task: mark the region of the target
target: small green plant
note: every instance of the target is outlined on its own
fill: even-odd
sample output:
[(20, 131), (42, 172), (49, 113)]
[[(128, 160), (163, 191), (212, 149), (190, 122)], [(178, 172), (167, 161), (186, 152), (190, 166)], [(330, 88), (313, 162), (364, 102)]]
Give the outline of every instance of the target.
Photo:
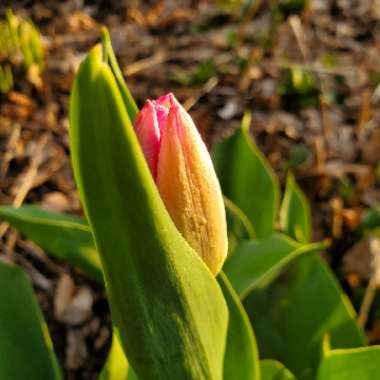
[(44, 50), (42, 45), (41, 36), (37, 28), (31, 20), (20, 17), (14, 15), (12, 11), (8, 10), (6, 14), (6, 19), (0, 22), (0, 63), (2, 62), (0, 74), (0, 89), (2, 93), (7, 93), (13, 86), (13, 76), (11, 66), (16, 66), (21, 65), (27, 71), (33, 67), (37, 68), (39, 74), (44, 70)]
[(13, 76), (11, 66), (8, 64), (3, 64), (5, 65), (0, 65), (0, 92), (4, 94), (8, 93), (13, 87), (14, 82), (13, 81)]
[(171, 81), (178, 84), (183, 85), (200, 85), (206, 82), (213, 76), (217, 75), (218, 71), (216, 66), (213, 60), (211, 59), (198, 63), (196, 67), (191, 70), (187, 71), (183, 70), (177, 70), (172, 72), (170, 76)]
[(316, 105), (318, 101), (318, 91), (316, 79), (312, 72), (297, 67), (287, 69), (284, 73), (282, 81), (278, 87), (278, 91), (284, 102), (292, 108), (297, 107), (307, 107)]
[(293, 169), (300, 165), (301, 165), (306, 162), (307, 162), (311, 155), (311, 152), (309, 147), (304, 144), (298, 144), (291, 148), (289, 151), (286, 164), (288, 168)]
[(271, 11), (273, 20), (278, 22), (282, 21), (288, 17), (289, 15), (302, 13), (307, 6), (310, 0), (275, 0), (271, 2)]

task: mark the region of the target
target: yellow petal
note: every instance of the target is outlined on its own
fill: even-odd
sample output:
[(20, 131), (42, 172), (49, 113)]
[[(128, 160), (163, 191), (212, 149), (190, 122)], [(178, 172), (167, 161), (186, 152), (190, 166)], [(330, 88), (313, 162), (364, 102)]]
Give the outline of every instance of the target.
[(211, 271), (216, 275), (220, 270), (227, 255), (227, 232), (225, 210), (220, 186), (209, 154), (191, 118), (179, 104), (175, 104), (170, 109), (167, 123), (162, 132), (162, 138), (158, 161), (156, 182), (163, 201), (176, 226), (190, 245), (202, 258)]

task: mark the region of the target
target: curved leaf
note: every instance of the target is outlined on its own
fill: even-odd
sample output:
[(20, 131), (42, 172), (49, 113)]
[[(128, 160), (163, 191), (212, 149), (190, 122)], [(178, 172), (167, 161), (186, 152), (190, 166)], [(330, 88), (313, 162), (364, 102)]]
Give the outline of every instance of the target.
[(112, 71), (119, 89), (121, 95), (123, 99), (129, 118), (133, 122), (138, 112), (138, 108), (125, 82), (114, 52), (112, 48), (110, 36), (108, 31), (105, 27), (102, 30), (102, 40), (103, 46), (105, 59), (109, 65)]
[(296, 182), (293, 175), (289, 172), (287, 179), (285, 192), (280, 211), (280, 221), (282, 230), (286, 232), (291, 237), (301, 242), (306, 243), (310, 241), (311, 237), (311, 221), (310, 208), (306, 199), (303, 193)]
[(218, 284), (201, 260), (185, 241), (175, 227), (163, 204), (148, 168), (127, 113), (117, 85), (110, 69), (102, 60), (102, 49), (98, 46), (92, 50), (81, 66), (72, 91), (70, 111), (71, 126), (70, 135), (74, 172), (85, 210), (101, 259), (114, 322), (119, 330), (122, 343), (129, 360), (140, 379), (209, 379), (221, 380), (228, 315), (226, 304)]
[(124, 353), (123, 349), (121, 345), (119, 336), (116, 328), (113, 328), (113, 334), (111, 348), (106, 362), (99, 376), (99, 380), (128, 380), (129, 378), (130, 367)]
[(224, 201), (226, 209), (227, 224), (228, 234), (228, 248), (229, 254), (233, 254), (238, 244), (243, 241), (253, 239), (255, 238), (255, 234), (253, 226), (250, 221), (247, 217), (232, 201), (225, 197), (224, 196)]
[(348, 380), (352, 379), (369, 380), (378, 380), (380, 372), (380, 346), (371, 346), (373, 347), (368, 347), (352, 349), (342, 349), (330, 351), (323, 360), (318, 371), (318, 380)]
[(332, 347), (337, 348), (349, 348), (362, 346), (364, 342), (364, 336), (355, 320), (355, 314), (352, 306), (328, 267), (318, 256), (309, 255), (301, 257), (294, 261), (286, 272), (269, 286), (261, 289), (255, 289), (245, 301), (245, 306), (249, 313), (256, 335), (260, 352), (263, 357), (281, 360), (299, 379), (314, 379), (321, 357), (321, 349), (325, 333), (331, 334)]
[(100, 259), (94, 245), (90, 229), (84, 220), (74, 216), (44, 210), (38, 207), (25, 205), (19, 208), (15, 208), (8, 206), (0, 206), (0, 217), (5, 220), (27, 237), (56, 257), (64, 260), (83, 271), (98, 282), (103, 282)]
[(296, 379), (292, 373), (284, 366), (279, 362), (274, 360), (262, 360), (261, 363), (261, 380), (296, 380)]
[(242, 121), (242, 128), (237, 131), (233, 136), (214, 147), (213, 152), (213, 159), (222, 188), (224, 194), (236, 204), (247, 216), (250, 220), (254, 228), (257, 238), (263, 238), (269, 236), (273, 231), (276, 218), (279, 200), (279, 185), (277, 179), (268, 163), (253, 141), (249, 133), (251, 118), (250, 114), (246, 113)]
[(22, 269), (5, 263), (0, 260), (0, 378), (6, 380), (37, 380), (46, 379), (59, 380), (63, 379), (54, 351), (47, 327), (27, 276)]
[(236, 249), (235, 253), (226, 262), (223, 269), (238, 294), (242, 298), (246, 297), (254, 288), (262, 287), (266, 285), (271, 281), (293, 260), (301, 255), (317, 252), (322, 250), (327, 246), (323, 243), (319, 243), (303, 245), (296, 242), (284, 235), (276, 233), (265, 239), (254, 241), (249, 241), (241, 243)]
[[(24, 235), (56, 257), (65, 261), (81, 270), (92, 279), (102, 285), (104, 284), (101, 264), (99, 256), (96, 250), (90, 230), (86, 223), (83, 219), (69, 215), (45, 210), (35, 206), (24, 205), (19, 208), (15, 208), (8, 206), (4, 206), (0, 207), (0, 217), (7, 221), (15, 228)], [(128, 364), (115, 329), (114, 333), (111, 348), (105, 365), (100, 375), (100, 380), (133, 380), (137, 378), (132, 369)]]
[(224, 361), (224, 367), (223, 380), (260, 380), (260, 367), (256, 343), (253, 331), (243, 306), (225, 275), (222, 273), (217, 277), (228, 305), (229, 311), (229, 321), (225, 356)]

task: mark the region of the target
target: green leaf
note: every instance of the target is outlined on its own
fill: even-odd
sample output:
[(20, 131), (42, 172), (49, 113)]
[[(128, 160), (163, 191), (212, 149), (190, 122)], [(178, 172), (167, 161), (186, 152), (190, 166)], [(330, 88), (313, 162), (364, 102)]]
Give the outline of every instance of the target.
[[(103, 284), (102, 270), (99, 257), (96, 261), (96, 269), (97, 273), (94, 277), (94, 270), (89, 271), (87, 267), (81, 263), (74, 262), (71, 258), (77, 255), (82, 256), (82, 262), (86, 263), (87, 254), (93, 254), (92, 249), (98, 255), (92, 241), (90, 230), (77, 229), (73, 232), (72, 227), (73, 223), (84, 227), (85, 222), (77, 218), (62, 214), (46, 211), (35, 206), (23, 206), (19, 208), (0, 207), (0, 216), (9, 222), (22, 233), (26, 232), (31, 240), (48, 250), (47, 243), (40, 237), (49, 236), (47, 242), (51, 244), (56, 238), (62, 239), (67, 242), (79, 242), (83, 233), (90, 243), (86, 245), (86, 250), (81, 249), (81, 244), (73, 245), (73, 251), (67, 250), (65, 245), (57, 244), (53, 245), (56, 256), (80, 268), (91, 278)], [(250, 373), (255, 374), (255, 358), (257, 354), (254, 337), (245, 312), (224, 275), (219, 280), (230, 310), (229, 328), (227, 342), (227, 352), (225, 358), (225, 367), (229, 364), (233, 367), (234, 363), (239, 363), (239, 367), (248, 377)], [(127, 379), (128, 373), (131, 378), (128, 364), (118, 338), (114, 333), (110, 354), (101, 374), (100, 380)], [(50, 228), (51, 224), (55, 227), (54, 233), (44, 234), (45, 228)], [(239, 355), (239, 362), (234, 362), (234, 355)], [(249, 362), (245, 367), (241, 365), (243, 359)], [(248, 379), (255, 378), (252, 374)], [(229, 370), (225, 368), (225, 373)]]
[(71, 96), (70, 115), (71, 124), (70, 136), (74, 173), (88, 220), (102, 261), (113, 320), (119, 331), (124, 350), (132, 366), (140, 379), (194, 379), (220, 380), (222, 376), (225, 340), (227, 331), (228, 311), (223, 295), (215, 279), (198, 256), (189, 246), (175, 227), (160, 197), (136, 137), (116, 82), (110, 69), (102, 60), (102, 50), (98, 45), (90, 53), (79, 69)]
[(301, 165), (309, 159), (311, 155), (311, 151), (309, 147), (307, 145), (303, 144), (297, 144), (289, 148), (288, 156), (286, 162), (286, 166), (290, 168), (295, 168), (300, 165)]
[(260, 364), (261, 364), (261, 380), (296, 380), (296, 379), (292, 373), (284, 366), (279, 362), (274, 360), (262, 360)]
[(332, 347), (337, 348), (352, 348), (364, 345), (363, 333), (356, 323), (354, 310), (348, 299), (341, 289), (333, 274), (319, 256), (309, 255), (298, 258), (293, 262), (288, 271), (269, 286), (261, 289), (255, 289), (245, 301), (245, 305), (256, 333), (260, 353), (263, 357), (277, 359), (284, 363), (300, 380), (308, 379), (314, 379), (321, 357), (321, 349), (325, 333), (331, 334)]
[(228, 258), (223, 269), (238, 294), (242, 298), (246, 297), (254, 288), (263, 287), (271, 281), (293, 260), (301, 255), (308, 254), (321, 251), (327, 246), (323, 243), (307, 244), (303, 245), (296, 242), (284, 235), (276, 233), (267, 238), (256, 241), (247, 241), (240, 244), (236, 249), (234, 255)]
[[(23, 234), (40, 246), (50, 252), (53, 246), (54, 256), (64, 260), (80, 269), (91, 278), (103, 285), (103, 278), (101, 265), (90, 230), (83, 220), (69, 215), (47, 211), (34, 206), (25, 205), (19, 208), (7, 207), (0, 207), (0, 216)], [(234, 337), (240, 345), (235, 352), (240, 356), (244, 353), (249, 364), (243, 367), (247, 375), (254, 365), (254, 352), (257, 356), (254, 337), (245, 312), (240, 303), (229, 284), (224, 284), (229, 280), (223, 279), (221, 286), (228, 303), (230, 310), (235, 318), (229, 321), (229, 334), (233, 337), (226, 340), (234, 342)], [(106, 363), (100, 375), (100, 380), (132, 380), (134, 375), (137, 379), (126, 359), (117, 333), (114, 333), (111, 349)], [(232, 328), (236, 323), (238, 335), (234, 334)], [(230, 351), (234, 349), (235, 343), (229, 345)], [(94, 265), (87, 265), (94, 260)], [(233, 353), (226, 356), (232, 357)], [(71, 245), (69, 250), (67, 244)], [(244, 325), (248, 323), (248, 328)], [(243, 331), (246, 327), (247, 332)], [(247, 377), (250, 379), (255, 377)]]
[(99, 256), (94, 245), (90, 229), (85, 222), (80, 218), (68, 215), (44, 210), (35, 206), (23, 206), (19, 208), (15, 208), (3, 205), (0, 209), (0, 217), (8, 222), (25, 236), (30, 239), (56, 257), (64, 260), (74, 266), (79, 268), (98, 282), (102, 282), (103, 278)]
[(185, 86), (201, 85), (207, 82), (210, 78), (218, 75), (218, 69), (213, 59), (209, 59), (199, 63), (195, 68), (190, 71), (189, 70), (177, 69), (169, 74), (169, 79), (173, 82)]
[(357, 234), (358, 240), (362, 237), (363, 237), (366, 232), (375, 228), (380, 227), (380, 205), (376, 205), (376, 206), (370, 209), (365, 210), (363, 214), (361, 223), (358, 228)]
[[(132, 367), (129, 367), (128, 375), (127, 380), (139, 380), (137, 376)], [(117, 378), (113, 379), (116, 380), (120, 380)]]
[(309, 205), (303, 193), (296, 182), (293, 175), (289, 172), (287, 179), (285, 192), (280, 213), (280, 221), (282, 230), (286, 232), (291, 237), (301, 242), (306, 243), (310, 241), (311, 237), (311, 218)]
[(139, 110), (124, 80), (123, 75), (117, 61), (114, 51), (113, 52), (110, 36), (108, 30), (104, 27), (102, 30), (102, 41), (103, 45), (105, 60), (109, 65), (112, 71), (125, 105), (129, 118), (133, 122)]
[(214, 147), (213, 154), (214, 164), (222, 187), (223, 193), (241, 209), (247, 216), (250, 220), (254, 228), (257, 238), (264, 238), (268, 236), (273, 232), (275, 223), (279, 200), (279, 184), (270, 166), (253, 141), (249, 133), (251, 118), (250, 114), (246, 113), (242, 121), (242, 128), (237, 131), (233, 136)]
[(112, 345), (105, 364), (99, 376), (99, 380), (139, 380), (133, 369), (129, 364), (123, 350), (120, 340), (119, 334), (116, 328), (114, 326), (113, 330)]
[(46, 379), (59, 380), (63, 379), (54, 351), (47, 327), (27, 276), (22, 269), (4, 262), (0, 260), (0, 378), (6, 380), (37, 380)]
[(226, 350), (224, 361), (224, 367), (223, 380), (260, 380), (260, 368), (257, 348), (254, 334), (247, 315), (237, 295), (225, 275), (222, 273), (217, 277), (228, 305), (229, 311), (229, 321), (227, 337)]
[(371, 346), (373, 347), (368, 347), (352, 349), (340, 349), (330, 351), (323, 360), (318, 371), (318, 380), (360, 380), (378, 380), (380, 372), (380, 346)]
[(228, 198), (224, 197), (224, 202), (226, 209), (227, 224), (228, 234), (228, 246), (229, 254), (233, 254), (238, 244), (245, 240), (249, 240), (255, 238), (255, 234), (253, 226), (250, 221), (244, 213), (231, 201)]
[(106, 362), (99, 376), (99, 380), (127, 380), (129, 379), (128, 375), (130, 371), (130, 367), (126, 358), (124, 354), (123, 349), (121, 345), (118, 333), (116, 328), (114, 328), (113, 331), (112, 343), (110, 351)]
[[(0, 207), (0, 217), (8, 222), (21, 233), (56, 257), (63, 260), (80, 269), (87, 275), (95, 281), (103, 285), (103, 276), (101, 264), (99, 256), (94, 245), (92, 235), (89, 228), (84, 220), (70, 215), (47, 211), (35, 206), (24, 205), (19, 208), (8, 207), (6, 206)], [(111, 349), (100, 376), (100, 380), (134, 380), (133, 376), (137, 379), (127, 361), (121, 346), (118, 335), (114, 332)]]

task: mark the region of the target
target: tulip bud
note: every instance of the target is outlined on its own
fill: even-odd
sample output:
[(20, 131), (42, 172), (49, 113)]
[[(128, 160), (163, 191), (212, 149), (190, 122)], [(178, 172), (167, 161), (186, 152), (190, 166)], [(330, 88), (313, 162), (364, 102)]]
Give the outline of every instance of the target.
[(212, 272), (216, 274), (220, 271), (227, 253), (227, 234), (225, 210), (220, 186), (214, 170), (210, 156), (190, 116), (177, 101), (171, 93), (153, 101), (148, 100), (136, 119), (135, 130), (141, 146), (163, 201), (170, 215), (176, 226), (188, 243), (201, 257)]

